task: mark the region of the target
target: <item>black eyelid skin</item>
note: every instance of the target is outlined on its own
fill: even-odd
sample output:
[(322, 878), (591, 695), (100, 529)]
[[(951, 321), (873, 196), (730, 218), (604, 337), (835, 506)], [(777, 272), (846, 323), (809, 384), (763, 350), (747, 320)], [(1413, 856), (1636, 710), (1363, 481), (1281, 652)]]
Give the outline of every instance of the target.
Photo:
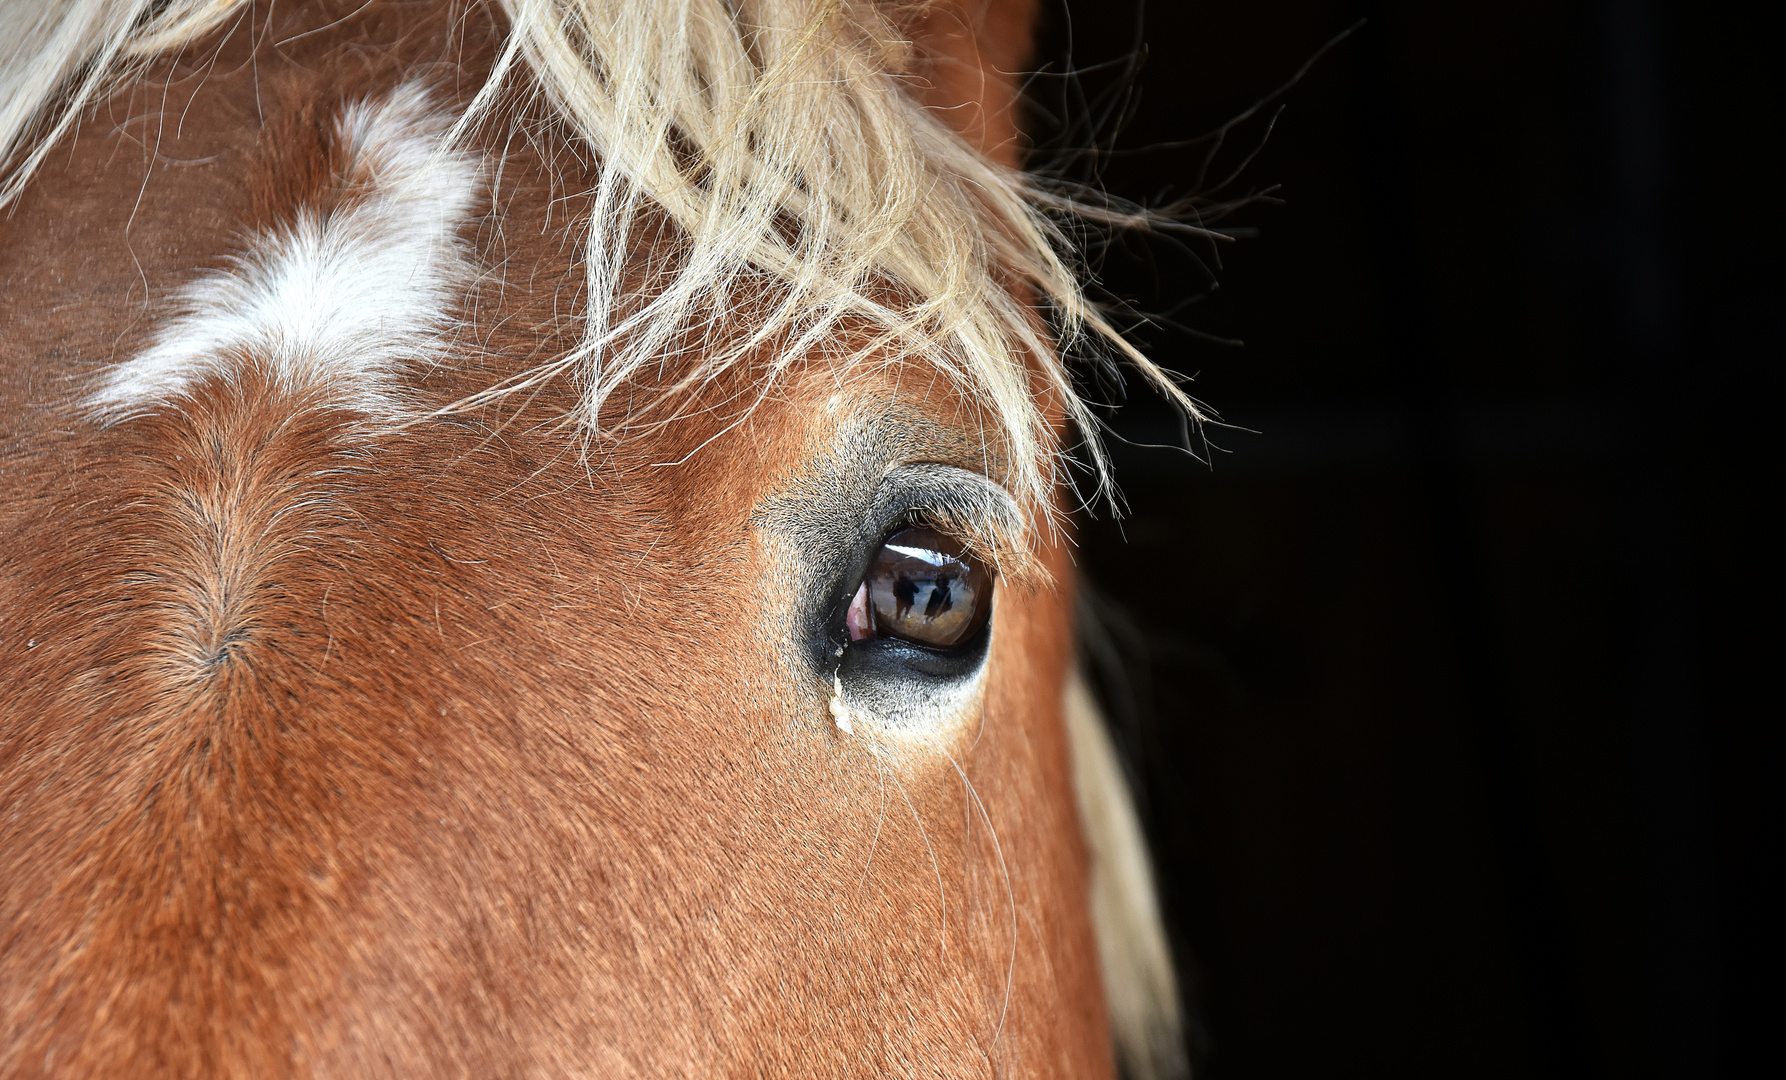
[[(994, 618), (989, 618), (966, 642), (948, 649), (936, 649), (892, 637), (873, 638), (850, 643), (838, 661), (837, 676), (846, 682), (857, 679), (870, 678), (880, 680), (914, 676), (942, 680), (955, 680), (972, 676), (984, 662), (990, 643)], [(994, 607), (996, 613), (996, 589)]]

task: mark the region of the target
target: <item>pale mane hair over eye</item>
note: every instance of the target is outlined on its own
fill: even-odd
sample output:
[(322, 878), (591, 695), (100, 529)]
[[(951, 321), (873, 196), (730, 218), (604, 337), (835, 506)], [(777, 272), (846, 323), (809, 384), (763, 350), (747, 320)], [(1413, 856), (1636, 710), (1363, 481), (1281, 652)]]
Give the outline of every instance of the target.
[[(441, 144), (464, 143), (491, 114), (506, 85), (543, 93), (570, 136), (592, 151), (599, 170), (585, 231), (586, 304), (579, 347), (471, 400), (484, 401), (566, 375), (583, 387), (577, 420), (590, 432), (608, 396), (643, 366), (675, 353), (690, 386), (774, 345), (768, 381), (799, 358), (849, 342), (846, 359), (916, 358), (930, 363), (988, 414), (1019, 501), (1046, 514), (1061, 473), (1060, 452), (1043, 407), (1049, 396), (1084, 435), (1100, 487), (1106, 476), (1096, 420), (1078, 394), (1062, 356), (1121, 357), (1195, 419), (1198, 408), (1164, 372), (1146, 359), (1087, 301), (1062, 221), (1119, 217), (992, 161), (947, 127), (910, 92), (917, 58), (900, 25), (923, 5), (837, 0), (494, 0), (510, 27), (493, 72)], [(85, 108), (155, 57), (180, 49), (236, 15), (244, 0), (0, 0), (0, 22), (13, 38), (0, 53), (0, 206), (14, 201), (53, 144), (75, 126)], [(674, 226), (674, 269), (661, 290), (641, 302), (619, 294), (621, 271), (638, 238), (638, 212), (650, 204)], [(755, 312), (740, 333), (738, 312)]]

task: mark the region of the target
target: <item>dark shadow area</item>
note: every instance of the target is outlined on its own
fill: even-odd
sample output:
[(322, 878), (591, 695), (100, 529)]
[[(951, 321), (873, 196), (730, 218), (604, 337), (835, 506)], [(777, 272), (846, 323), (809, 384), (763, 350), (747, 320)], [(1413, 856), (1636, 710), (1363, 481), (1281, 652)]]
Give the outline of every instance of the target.
[[(1763, 369), (1781, 358), (1781, 209), (1768, 152), (1777, 141), (1780, 64), (1767, 36), (1716, 6), (1645, 2), (1394, 4), (1204, 2), (1148, 5), (1072, 1), (1054, 5), (1030, 94), (1038, 167), (1155, 206), (1202, 191), (1214, 201), (1264, 195), (1220, 222), (1237, 240), (1120, 236), (1098, 251), (1096, 272), (1111, 298), (1153, 314), (1135, 336), (1231, 426), (1206, 427), (1211, 465), (1157, 445), (1181, 438), (1175, 418), (1141, 392), (1112, 415), (1111, 441), (1128, 516), (1084, 521), (1081, 560), (1104, 626), (1102, 689), (1139, 781), (1180, 959), (1198, 1004), (1201, 1077), (1747, 1076), (1766, 1061), (1780, 995), (1771, 971), (1780, 891), (1771, 880), (1781, 741), (1769, 626), (1779, 545), (1763, 514), (1780, 490)], [(1212, 145), (1194, 141), (1279, 89), (1311, 56), (1361, 18), (1368, 20), (1280, 97)]]

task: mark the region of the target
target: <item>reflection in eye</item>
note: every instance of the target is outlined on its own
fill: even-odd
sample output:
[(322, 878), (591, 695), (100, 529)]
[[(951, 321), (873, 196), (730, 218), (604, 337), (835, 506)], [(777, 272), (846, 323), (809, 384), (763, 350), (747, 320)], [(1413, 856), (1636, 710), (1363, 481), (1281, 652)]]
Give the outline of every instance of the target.
[(992, 581), (989, 571), (976, 559), (970, 559), (959, 543), (929, 528), (907, 528), (890, 537), (881, 547), (845, 618), (851, 642), (874, 637), (893, 637), (936, 648), (952, 648), (968, 640), (984, 623), (991, 607)]

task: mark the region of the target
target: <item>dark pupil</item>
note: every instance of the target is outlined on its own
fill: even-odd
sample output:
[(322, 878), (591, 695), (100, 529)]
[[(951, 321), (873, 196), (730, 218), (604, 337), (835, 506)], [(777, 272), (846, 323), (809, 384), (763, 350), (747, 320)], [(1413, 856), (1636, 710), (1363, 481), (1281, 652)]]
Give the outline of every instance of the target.
[(960, 544), (933, 530), (915, 527), (895, 534), (881, 548), (869, 576), (869, 593), (877, 633), (936, 647), (950, 647), (967, 640), (980, 626), (990, 599), (990, 576), (967, 559)]

